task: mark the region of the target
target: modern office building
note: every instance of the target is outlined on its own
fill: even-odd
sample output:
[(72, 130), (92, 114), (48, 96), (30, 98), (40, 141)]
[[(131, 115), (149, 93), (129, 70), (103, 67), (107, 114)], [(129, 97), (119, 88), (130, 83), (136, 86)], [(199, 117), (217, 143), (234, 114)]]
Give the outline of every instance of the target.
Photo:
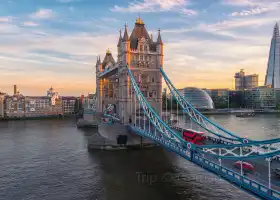
[(214, 104), (209, 94), (205, 91), (201, 89), (193, 87), (187, 87), (185, 88), (177, 90), (184, 96), (184, 98), (196, 108), (201, 109), (212, 109), (214, 108)]
[(257, 74), (245, 75), (245, 73), (243, 69), (241, 69), (240, 72), (235, 73), (235, 77), (234, 75), (235, 81), (235, 90), (240, 90), (251, 89), (257, 87), (258, 87), (258, 76)]
[(207, 92), (210, 96), (215, 106), (215, 108), (227, 108), (229, 103), (229, 89), (227, 88), (220, 88), (218, 89), (210, 89), (206, 90)]
[(245, 106), (245, 94), (246, 90), (231, 90), (233, 91), (229, 91), (229, 108), (244, 108)]
[(266, 74), (265, 81), (264, 85), (272, 85), (272, 88), (280, 88), (280, 41), (279, 28), (277, 22), (275, 26), (274, 25), (273, 35), (271, 40), (271, 44), (270, 49), (268, 61)]
[(273, 88), (265, 86), (260, 86), (262, 87), (259, 87), (248, 90), (245, 91), (245, 107), (249, 108), (258, 109), (271, 109), (276, 107), (276, 90)]

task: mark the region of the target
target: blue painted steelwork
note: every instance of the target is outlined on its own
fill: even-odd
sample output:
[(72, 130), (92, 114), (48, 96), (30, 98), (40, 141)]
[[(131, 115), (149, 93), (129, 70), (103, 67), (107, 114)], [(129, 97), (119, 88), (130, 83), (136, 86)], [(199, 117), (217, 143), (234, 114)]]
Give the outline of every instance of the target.
[[(206, 117), (203, 115), (197, 110), (187, 101), (185, 99), (178, 91), (174, 86), (165, 73), (161, 67), (160, 70), (164, 79), (172, 94), (175, 98), (178, 103), (183, 109), (183, 111), (187, 114), (188, 114), (192, 121), (193, 121), (201, 127), (216, 136), (231, 140), (242, 142), (245, 138), (240, 137), (237, 135), (231, 132), (226, 130), (210, 120)], [(202, 123), (197, 120), (199, 119), (204, 120), (227, 135), (231, 136), (232, 138), (227, 137), (216, 132), (207, 127), (206, 123), (203, 120)]]
[[(250, 155), (256, 153), (253, 149), (253, 145), (265, 145), (260, 142), (254, 142), (245, 144), (219, 145), (212, 145), (212, 147), (204, 146), (198, 146), (185, 141), (180, 135), (163, 122), (157, 114), (146, 100), (140, 90), (129, 68), (127, 68), (130, 79), (137, 98), (144, 112), (151, 122), (160, 133), (177, 142), (183, 144), (183, 146), (190, 145), (193, 150), (197, 149), (198, 151), (213, 155), (217, 158), (220, 158), (236, 160), (241, 160), (249, 158), (266, 157), (271, 157), (279, 154), (280, 150), (272, 150), (263, 154)], [(240, 147), (247, 147), (249, 146), (252, 148), (242, 156), (242, 152), (235, 152), (236, 148)], [(219, 150), (220, 150), (226, 153), (217, 155)], [(266, 144), (271, 145), (271, 142)]]
[(129, 128), (134, 132), (139, 135), (144, 137), (148, 139), (152, 139), (153, 141), (157, 143), (178, 154), (189, 160), (191, 160), (192, 154), (191, 156), (192, 152), (190, 148), (189, 150), (186, 146), (183, 146), (177, 143), (173, 140), (168, 140), (169, 138), (165, 136), (159, 137), (161, 136), (155, 136), (155, 134), (154, 133), (150, 133), (140, 129), (134, 126), (130, 125)]
[(191, 161), (201, 166), (214, 173), (219, 175), (237, 185), (249, 190), (250, 191), (261, 197), (266, 198), (264, 199), (279, 200), (280, 198), (280, 193), (277, 191), (269, 188), (245, 176), (243, 176), (239, 173), (233, 171), (216, 163), (202, 157), (201, 156), (194, 153)]
[(233, 140), (236, 141), (236, 139), (241, 142), (246, 144), (257, 145), (269, 144), (278, 143), (280, 142), (280, 138), (267, 140), (260, 141), (250, 140), (249, 139), (240, 137), (233, 133), (221, 127), (215, 123), (210, 120), (193, 107), (178, 91), (174, 86), (163, 70), (161, 67), (160, 70), (163, 76), (165, 81), (169, 88), (172, 94), (183, 109), (190, 117), (192, 120), (206, 130), (217, 136), (227, 139), (230, 139), (214, 132), (205, 127), (199, 122), (195, 119), (194, 118), (186, 107), (190, 108), (192, 112), (194, 112), (200, 117), (208, 122), (220, 130), (231, 136), (237, 138)]
[(86, 114), (95, 114), (96, 112), (96, 110), (94, 109), (85, 109), (83, 113)]
[(112, 115), (111, 115), (104, 113), (104, 116), (109, 117), (117, 121), (120, 121), (120, 119)]
[(106, 75), (106, 74), (115, 70), (118, 69), (118, 65), (117, 67), (109, 68), (105, 69), (104, 71), (100, 72), (99, 77), (100, 78)]
[(129, 76), (136, 96), (144, 112), (150, 121), (160, 133), (166, 136), (172, 140), (174, 140), (182, 144), (187, 144), (187, 142), (177, 133), (164, 123), (158, 115), (146, 100), (139, 88), (130, 69), (127, 66), (128, 74)]
[[(236, 160), (251, 159), (255, 158), (268, 157), (270, 158), (280, 153), (280, 150), (272, 151), (259, 155), (251, 149), (251, 152), (246, 152), (249, 150), (244, 150), (244, 154), (238, 152), (234, 152), (235, 150), (242, 149), (249, 146), (254, 146), (259, 147), (262, 145), (272, 145), (280, 140), (278, 139), (263, 141), (249, 141), (245, 144), (210, 145), (199, 146), (185, 141), (180, 134), (176, 132), (161, 120), (157, 113), (153, 109), (144, 97), (139, 88), (129, 68), (127, 68), (129, 77), (139, 103), (145, 114), (154, 127), (154, 131), (143, 130), (138, 127), (130, 125), (130, 129), (136, 133), (153, 141), (189, 160), (221, 176), (225, 179), (229, 180), (238, 185), (243, 187), (260, 196), (266, 199), (272, 199), (270, 200), (280, 199), (280, 193), (265, 186), (242, 175), (204, 158), (205, 153), (218, 158)], [(222, 150), (227, 153), (223, 155), (221, 154), (217, 155), (217, 150)], [(235, 138), (239, 141), (245, 138)], [(228, 157), (227, 152), (234, 154), (229, 156)], [(113, 117), (112, 115), (108, 115), (108, 117)], [(155, 133), (157, 129), (159, 132)]]
[(204, 158), (203, 157), (204, 152), (201, 154), (195, 150), (191, 148), (184, 147), (178, 146), (175, 141), (166, 140), (166, 138), (158, 137), (153, 134), (130, 125), (130, 129), (137, 134), (153, 141), (163, 146), (169, 150), (177, 154), (214, 173), (233, 183), (246, 189), (259, 196), (269, 200), (280, 200), (280, 192), (269, 188), (245, 176), (243, 176), (239, 173), (233, 171), (214, 162)]

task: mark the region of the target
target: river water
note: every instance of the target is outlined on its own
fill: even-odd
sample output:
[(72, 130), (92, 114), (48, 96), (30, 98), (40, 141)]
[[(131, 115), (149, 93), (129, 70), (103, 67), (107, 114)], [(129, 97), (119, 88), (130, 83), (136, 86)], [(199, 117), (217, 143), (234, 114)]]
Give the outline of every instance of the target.
[[(69, 119), (65, 120), (43, 120), (0, 122), (0, 200), (36, 200), (40, 199), (49, 200), (92, 200), (147, 200), (214, 199), (255, 199), (254, 197), (225, 181), (176, 155), (161, 148), (152, 149), (109, 152), (87, 152), (87, 139), (97, 133), (93, 130), (78, 130), (75, 125), (75, 120)], [(253, 118), (238, 118), (226, 115), (221, 116), (211, 116), (211, 118), (231, 130), (255, 139), (263, 139), (279, 137), (280, 118), (274, 115), (260, 115)]]

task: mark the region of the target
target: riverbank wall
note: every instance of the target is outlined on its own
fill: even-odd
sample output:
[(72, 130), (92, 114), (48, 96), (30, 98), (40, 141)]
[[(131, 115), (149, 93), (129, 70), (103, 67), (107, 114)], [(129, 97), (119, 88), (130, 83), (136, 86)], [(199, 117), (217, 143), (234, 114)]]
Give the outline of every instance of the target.
[(50, 115), (46, 116), (31, 116), (15, 117), (0, 117), (0, 121), (8, 121), (25, 120), (34, 120), (51, 119), (56, 119), (75, 118), (75, 115)]
[[(201, 111), (199, 112), (203, 114), (204, 115), (234, 115), (243, 113), (247, 113), (241, 110), (227, 111), (213, 110), (211, 111)], [(250, 111), (250, 113), (261, 114), (280, 114), (280, 111), (276, 110), (271, 110), (273, 111)], [(184, 114), (180, 109), (178, 112), (179, 115), (183, 115)], [(177, 111), (174, 111), (173, 109), (172, 114), (177, 114)], [(166, 111), (169, 112), (171, 111)]]

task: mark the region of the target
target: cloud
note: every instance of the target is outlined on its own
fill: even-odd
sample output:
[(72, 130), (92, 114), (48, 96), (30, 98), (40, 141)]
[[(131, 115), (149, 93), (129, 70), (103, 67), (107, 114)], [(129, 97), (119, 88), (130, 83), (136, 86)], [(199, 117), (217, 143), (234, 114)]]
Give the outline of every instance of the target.
[(35, 27), (40, 25), (37, 23), (35, 23), (31, 21), (27, 21), (23, 23), (24, 26), (31, 27)]
[[(19, 33), (19, 29), (16, 25), (8, 23), (0, 23), (0, 33), (1, 35), (10, 34), (14, 34)], [(0, 47), (0, 49), (2, 45), (3, 46), (1, 43)]]
[(54, 14), (52, 10), (50, 9), (39, 9), (39, 10), (32, 14), (31, 17), (31, 18), (36, 19), (47, 19), (52, 18)]
[(8, 22), (12, 19), (9, 17), (0, 17), (0, 23), (3, 22)]
[[(189, 86), (194, 86), (204, 88), (216, 88), (220, 87), (233, 88), (233, 77), (235, 72), (239, 70), (239, 68), (244, 68), (246, 73), (258, 73), (261, 80), (264, 75), (266, 67), (268, 49), (268, 45), (261, 46), (257, 43), (253, 43), (252, 41), (243, 42), (231, 41), (220, 41), (202, 40), (191, 37), (185, 37), (185, 39), (165, 44), (165, 68), (169, 77), (174, 83), (177, 88)], [(222, 70), (224, 76), (220, 76)], [(188, 73), (185, 73), (187, 69)]]
[(190, 9), (183, 8), (181, 11), (182, 13), (189, 16), (196, 15), (198, 14), (197, 11)]
[(227, 5), (238, 6), (250, 6), (255, 7), (253, 6), (258, 6), (262, 5), (262, 2), (260, 2), (264, 0), (223, 0), (223, 2), (222, 0), (223, 4)]
[(226, 4), (234, 6), (240, 6), (249, 8), (241, 11), (237, 11), (230, 14), (230, 16), (235, 16), (233, 17), (240, 16), (247, 16), (260, 14), (265, 13), (271, 11), (278, 10), (280, 6), (280, 4), (279, 0), (264, 1), (258, 0), (253, 1), (249, 0), (228, 0), (224, 2), (226, 3)]
[[(32, 18), (26, 18), (20, 14), (14, 17), (21, 16), (21, 19), (7, 21), (6, 17), (0, 25), (0, 54), (1, 90), (10, 92), (13, 84), (18, 84), (22, 92), (27, 95), (45, 94), (46, 89), (52, 85), (63, 95), (77, 95), (81, 93), (86, 93), (95, 89), (95, 70), (96, 56), (100, 55), (103, 60), (106, 49), (110, 48), (116, 60), (117, 49), (119, 18), (115, 19), (110, 13), (103, 12), (97, 17), (92, 9), (105, 10), (109, 7), (90, 8), (81, 10), (79, 4), (75, 5), (75, 14), (68, 11), (69, 5), (60, 5), (56, 11), (61, 13), (67, 11), (59, 16), (63, 24), (49, 22), (45, 27), (39, 19), (47, 19), (57, 14), (50, 10), (42, 9), (33, 14)], [(250, 17), (242, 18), (237, 15), (229, 18), (225, 15), (220, 15), (225, 11), (221, 8), (216, 16), (209, 12), (202, 14), (198, 13), (198, 8), (192, 7), (200, 3), (192, 4), (187, 1), (134, 0), (126, 5), (118, 4), (119, 12), (145, 12), (145, 8), (149, 12), (172, 11), (163, 18), (156, 13), (150, 13), (146, 22), (154, 29), (159, 26), (164, 27), (162, 31), (162, 38), (165, 45), (165, 68), (168, 75), (177, 87), (193, 86), (210, 88), (221, 87), (232, 87), (233, 76), (240, 68), (244, 68), (246, 73), (258, 73), (262, 81), (266, 68), (268, 51), (271, 35), (269, 31), (265, 31), (270, 23), (272, 32), (274, 21), (280, 18), (276, 12), (261, 16), (255, 15)], [(266, 7), (262, 5), (252, 5), (248, 3), (241, 5), (240, 1), (238, 6), (230, 5), (230, 10), (240, 12)], [(187, 16), (198, 16), (191, 20), (186, 20), (183, 14)], [(29, 26), (38, 26), (35, 28), (27, 28), (20, 25)], [(156, 21), (154, 17), (159, 16), (162, 20)], [(204, 9), (199, 7), (199, 11)], [(49, 8), (56, 9), (54, 6)], [(270, 4), (266, 3), (268, 8)]]
[[(78, 95), (82, 93), (86, 93), (94, 90), (95, 78), (95, 70), (96, 56), (101, 55), (102, 60), (107, 48), (111, 48), (115, 59), (116, 59), (116, 46), (118, 39), (118, 34), (95, 36), (89, 33), (66, 33), (62, 34), (54, 33), (50, 30), (47, 32), (41, 29), (27, 29), (23, 27), (5, 23), (3, 24), (0, 23), (0, 31), (3, 35), (0, 39), (0, 67), (2, 84), (0, 90), (9, 92), (15, 79), (20, 86), (22, 91), (27, 95), (35, 95), (44, 92), (51, 83), (63, 95)], [(73, 76), (75, 77), (73, 81)]]
[[(128, 6), (126, 7), (121, 7), (117, 5), (116, 4), (113, 8), (109, 9), (114, 12), (128, 12), (132, 13), (139, 12), (152, 12), (169, 11), (173, 9), (180, 9), (188, 4), (188, 1), (186, 0), (145, 0), (141, 2), (135, 1), (137, 2), (130, 2)], [(184, 11), (190, 14), (190, 13), (194, 13), (195, 11), (188, 9), (187, 9)]]
[(271, 9), (268, 8), (255, 8), (257, 9), (245, 10), (244, 10), (240, 12), (234, 12), (230, 15), (233, 16), (246, 16), (259, 14), (267, 12)]

